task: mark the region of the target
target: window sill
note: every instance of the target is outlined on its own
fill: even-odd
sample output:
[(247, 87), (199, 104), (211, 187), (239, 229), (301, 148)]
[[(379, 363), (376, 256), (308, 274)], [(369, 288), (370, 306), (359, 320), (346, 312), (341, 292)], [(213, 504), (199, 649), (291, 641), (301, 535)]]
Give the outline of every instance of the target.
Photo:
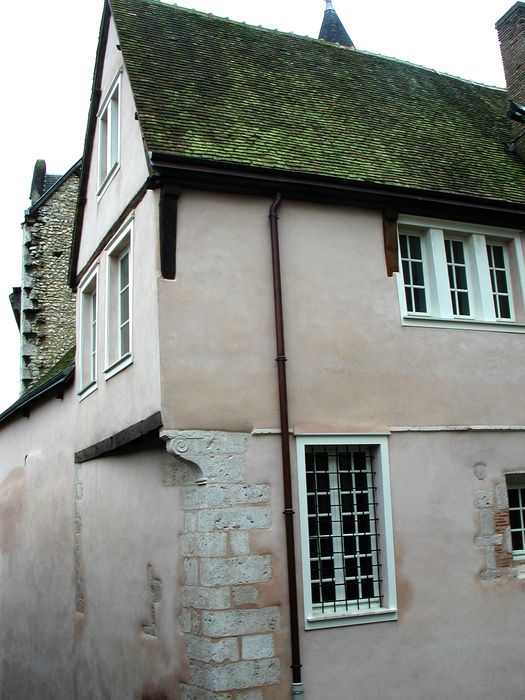
[(423, 316), (414, 316), (408, 315), (401, 318), (402, 326), (439, 328), (444, 329), (451, 329), (474, 330), (515, 333), (525, 333), (525, 324), (519, 324), (512, 321), (484, 321), (473, 319), (444, 319), (435, 317)]
[(83, 400), (97, 389), (97, 383), (98, 382), (94, 381), (89, 384), (83, 387), (78, 391), (77, 396), (79, 401)]
[(322, 614), (306, 617), (305, 626), (306, 630), (373, 623), (379, 622), (394, 621), (398, 619), (397, 609), (393, 608), (377, 608), (379, 609), (354, 612), (347, 611), (340, 613)]
[(119, 372), (133, 363), (133, 359), (132, 355), (128, 353), (109, 366), (104, 370), (104, 375), (106, 380), (108, 380)]
[(116, 162), (104, 179), (100, 185), (97, 191), (97, 204), (101, 199), (119, 170), (120, 170), (120, 162)]

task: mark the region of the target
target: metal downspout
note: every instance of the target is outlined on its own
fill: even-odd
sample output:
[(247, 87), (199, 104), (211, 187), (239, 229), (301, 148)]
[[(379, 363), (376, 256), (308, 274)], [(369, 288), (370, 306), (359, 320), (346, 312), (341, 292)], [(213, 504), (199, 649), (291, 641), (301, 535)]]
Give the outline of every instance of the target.
[(288, 576), (288, 588), (290, 616), (292, 687), (292, 696), (303, 695), (300, 653), (296, 571), (292, 493), (289, 434), (286, 370), (280, 260), (278, 229), (278, 211), (282, 198), (278, 192), (269, 211), (272, 257), (276, 338), (280, 423), (283, 480), (284, 494), (284, 506)]

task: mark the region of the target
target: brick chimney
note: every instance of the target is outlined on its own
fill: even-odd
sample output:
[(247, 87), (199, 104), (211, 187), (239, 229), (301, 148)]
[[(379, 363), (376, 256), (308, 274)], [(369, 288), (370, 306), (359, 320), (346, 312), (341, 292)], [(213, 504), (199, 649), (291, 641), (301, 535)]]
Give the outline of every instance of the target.
[[(525, 105), (525, 2), (519, 2), (515, 3), (495, 25), (498, 33), (503, 64), (506, 80), (509, 100), (515, 101), (521, 105)], [(513, 139), (520, 137), (516, 144), (516, 151), (525, 161), (525, 136), (521, 137), (525, 132), (525, 122), (513, 121)], [(523, 116), (525, 120), (525, 111)]]

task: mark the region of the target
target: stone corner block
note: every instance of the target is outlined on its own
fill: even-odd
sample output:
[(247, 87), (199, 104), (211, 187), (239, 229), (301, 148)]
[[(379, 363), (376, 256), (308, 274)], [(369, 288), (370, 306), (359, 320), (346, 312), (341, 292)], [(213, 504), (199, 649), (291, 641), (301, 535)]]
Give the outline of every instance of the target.
[(480, 578), (485, 581), (497, 580), (497, 579), (501, 578), (501, 571), (497, 569), (487, 569), (483, 571), (482, 571), (480, 575)]
[(509, 506), (508, 499), (508, 493), (507, 486), (506, 482), (496, 484), (495, 490), (496, 502), (496, 506), (498, 510), (507, 510)]
[(181, 690), (181, 700), (233, 700), (233, 696), (229, 693), (217, 693), (195, 687), (185, 684), (181, 684), (180, 688)]
[(250, 635), (242, 638), (242, 658), (246, 660), (253, 660), (273, 657), (275, 653), (273, 638), (273, 634), (264, 634), (260, 635)]
[(244, 557), (205, 559), (201, 560), (201, 583), (206, 586), (236, 585), (253, 583), (266, 582), (270, 581), (272, 577), (271, 555), (254, 555)]
[(215, 532), (209, 533), (188, 533), (180, 536), (180, 551), (182, 556), (187, 557), (218, 557), (225, 556), (227, 551), (227, 533)]
[(264, 608), (259, 608), (217, 611), (203, 611), (202, 628), (203, 634), (210, 637), (231, 637), (240, 635), (259, 634), (277, 631), (280, 627), (280, 610), (276, 605)]
[(214, 691), (224, 691), (257, 687), (276, 684), (280, 682), (280, 667), (279, 660), (275, 658), (264, 660), (236, 662), (214, 667), (190, 665), (190, 679), (193, 684)]
[(474, 507), (479, 508), (488, 508), (493, 506), (493, 494), (491, 491), (483, 490), (477, 490), (474, 494)]

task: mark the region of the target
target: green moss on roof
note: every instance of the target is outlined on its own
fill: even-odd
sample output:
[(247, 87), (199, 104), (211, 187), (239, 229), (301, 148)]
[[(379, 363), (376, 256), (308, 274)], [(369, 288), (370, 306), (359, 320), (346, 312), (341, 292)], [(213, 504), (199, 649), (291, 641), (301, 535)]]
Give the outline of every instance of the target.
[(74, 364), (76, 347), (74, 346), (69, 350), (46, 372), (24, 392), (23, 396), (32, 392), (46, 382), (59, 375), (64, 370)]
[(261, 29), (151, 0), (110, 0), (148, 151), (184, 158), (192, 158), (384, 185), (525, 204), (525, 169), (522, 161), (508, 152), (506, 144), (512, 139), (506, 115), (507, 96), (504, 90), (479, 85), (400, 61), (337, 46), (313, 39)]

